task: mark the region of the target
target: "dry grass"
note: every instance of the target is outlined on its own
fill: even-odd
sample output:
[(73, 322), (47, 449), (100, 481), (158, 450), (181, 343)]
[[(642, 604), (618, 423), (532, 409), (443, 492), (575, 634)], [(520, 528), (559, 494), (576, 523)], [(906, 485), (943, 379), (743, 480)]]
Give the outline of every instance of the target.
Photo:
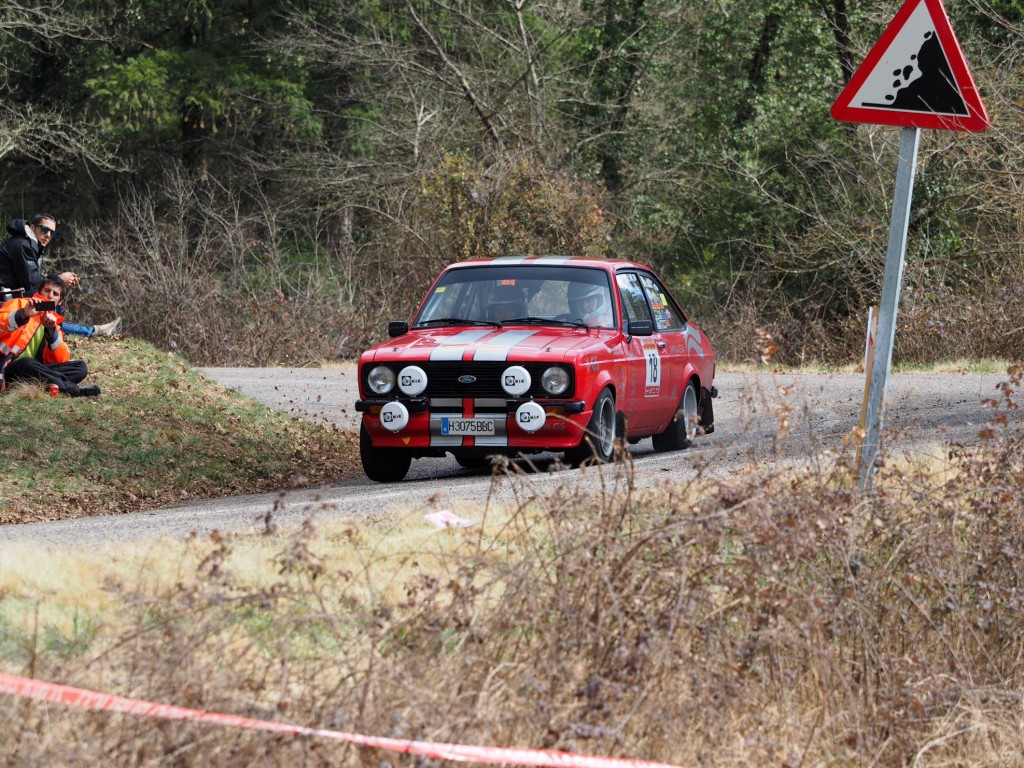
[[(516, 488), (520, 502), (507, 509), (455, 510), (480, 525), (438, 532), (416, 513), (393, 520), (312, 526), (268, 538), (210, 540), (70, 556), (63, 567), (80, 575), (74, 586), (34, 568), (47, 554), (23, 549), (0, 576), (0, 656), (4, 670), (157, 701), (379, 735), (481, 744), (551, 748), (652, 759), (684, 765), (884, 766), (1023, 765), (1021, 696), (1024, 680), (1024, 444), (1011, 427), (1014, 379), (980, 449), (952, 449), (945, 465), (888, 465), (867, 497), (856, 492), (853, 469), (841, 459), (812, 468), (721, 479), (700, 474), (689, 483), (642, 490), (632, 486), (629, 465), (619, 466), (602, 492), (535, 494), (523, 477), (496, 478)], [(158, 723), (0, 698), (0, 749), (10, 764), (198, 766), (405, 764), (404, 758), (329, 744), (180, 723)]]

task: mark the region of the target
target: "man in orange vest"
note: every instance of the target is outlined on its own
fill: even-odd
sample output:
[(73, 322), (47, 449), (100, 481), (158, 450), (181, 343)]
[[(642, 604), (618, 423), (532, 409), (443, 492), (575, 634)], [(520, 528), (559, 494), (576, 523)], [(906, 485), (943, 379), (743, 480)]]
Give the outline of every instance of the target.
[(94, 385), (81, 386), (80, 382), (86, 378), (88, 371), (86, 364), (79, 360), (72, 360), (60, 327), (63, 319), (55, 310), (62, 300), (66, 286), (59, 276), (51, 275), (45, 279), (36, 294), (29, 298), (16, 298), (0, 304), (0, 389), (15, 381), (33, 381), (57, 385), (60, 392), (71, 397), (100, 395), (100, 388)]

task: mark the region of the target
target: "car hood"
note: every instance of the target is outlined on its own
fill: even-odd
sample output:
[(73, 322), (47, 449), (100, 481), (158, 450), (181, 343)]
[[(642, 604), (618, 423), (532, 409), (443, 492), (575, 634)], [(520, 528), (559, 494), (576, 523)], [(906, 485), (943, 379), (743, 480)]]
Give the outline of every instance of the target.
[(596, 346), (604, 346), (619, 334), (615, 331), (527, 326), (513, 326), (504, 328), (451, 328), (414, 331), (371, 348), (363, 355), (363, 360), (408, 362), (449, 360), (507, 360), (528, 361), (540, 359), (560, 362)]

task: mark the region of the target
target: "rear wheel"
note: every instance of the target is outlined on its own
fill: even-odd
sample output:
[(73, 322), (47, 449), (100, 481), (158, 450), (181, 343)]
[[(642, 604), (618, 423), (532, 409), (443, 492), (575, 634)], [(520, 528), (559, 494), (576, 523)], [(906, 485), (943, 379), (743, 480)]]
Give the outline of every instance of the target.
[(595, 403), (592, 416), (582, 440), (576, 448), (566, 451), (565, 456), (568, 463), (572, 466), (577, 467), (589, 460), (599, 463), (610, 463), (614, 458), (617, 422), (614, 397), (609, 389), (604, 389), (598, 397)]
[(689, 447), (696, 434), (698, 426), (698, 401), (696, 389), (694, 384), (691, 380), (687, 384), (674, 417), (664, 432), (653, 436), (652, 440), (654, 449), (659, 452), (665, 452), (679, 450)]
[(406, 475), (411, 465), (412, 456), (410, 451), (394, 448), (377, 448), (373, 446), (371, 438), (364, 424), (360, 426), (360, 456), (364, 472), (368, 478), (376, 482), (387, 483), (401, 481)]

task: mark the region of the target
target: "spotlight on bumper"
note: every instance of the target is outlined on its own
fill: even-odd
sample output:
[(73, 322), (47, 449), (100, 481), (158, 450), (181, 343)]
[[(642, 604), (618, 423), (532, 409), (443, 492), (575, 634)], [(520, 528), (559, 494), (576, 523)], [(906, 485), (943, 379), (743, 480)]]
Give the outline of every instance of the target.
[(536, 432), (542, 428), (546, 421), (546, 415), (544, 409), (538, 404), (532, 401), (524, 403), (518, 407), (515, 413), (515, 420), (520, 429), (528, 433), (532, 433)]
[(406, 427), (409, 422), (409, 410), (401, 403), (393, 401), (386, 404), (381, 408), (380, 415), (381, 422), (383, 427), (390, 432), (397, 433)]

